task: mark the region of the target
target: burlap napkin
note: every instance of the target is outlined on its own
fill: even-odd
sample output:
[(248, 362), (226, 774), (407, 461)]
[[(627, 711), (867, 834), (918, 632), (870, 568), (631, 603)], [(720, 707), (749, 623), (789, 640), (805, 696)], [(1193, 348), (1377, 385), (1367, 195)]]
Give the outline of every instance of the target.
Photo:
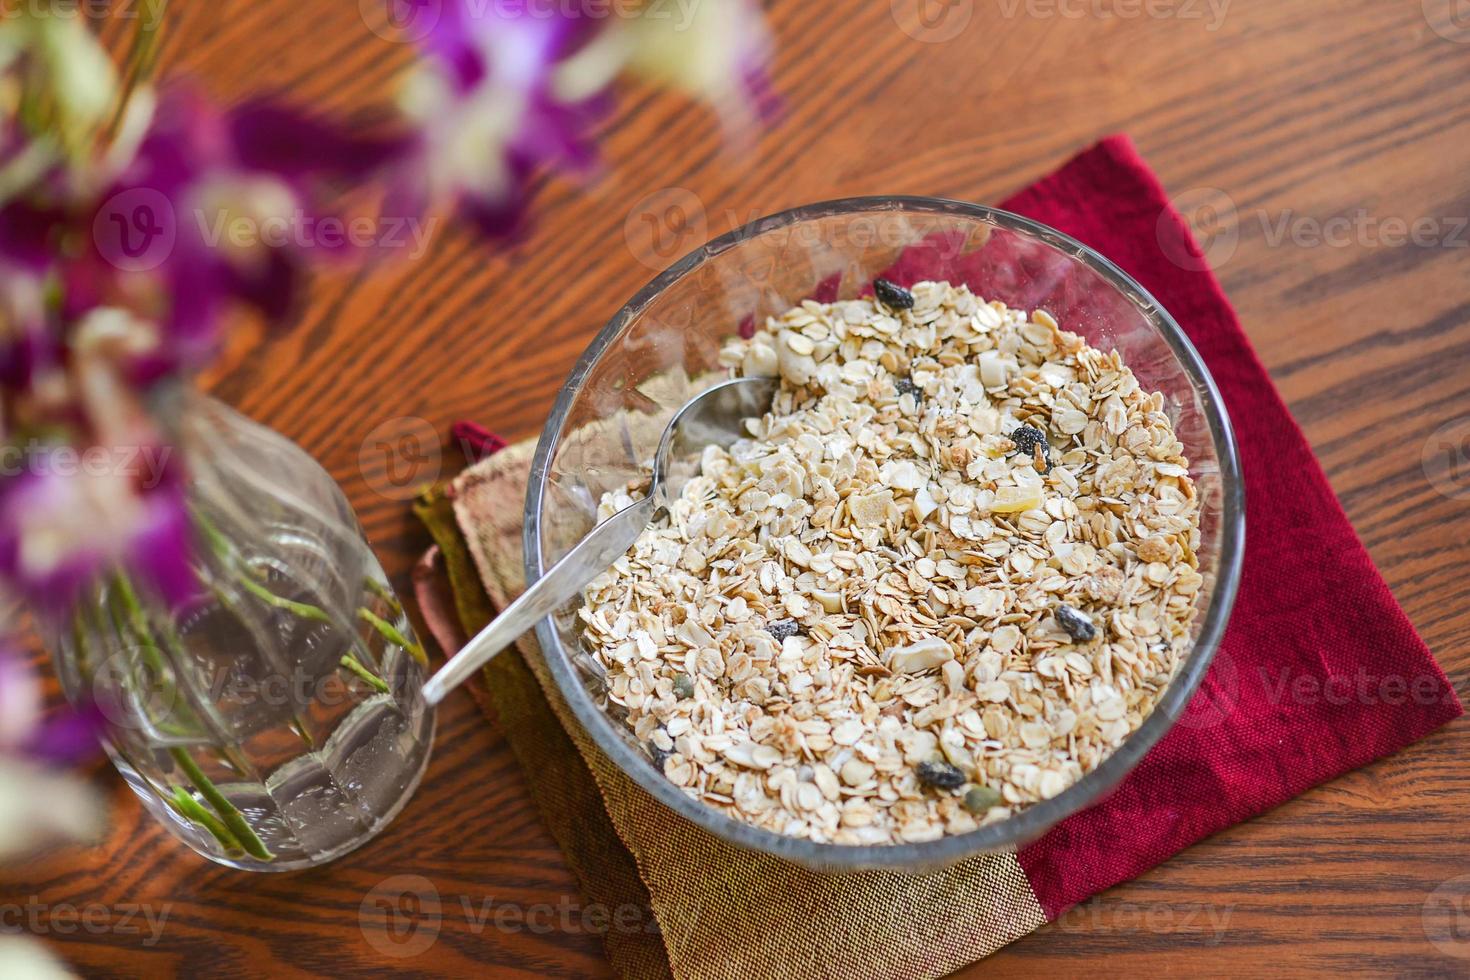
[[(1116, 882), (1134, 877), (1195, 841), (1274, 806), (1311, 786), (1400, 748), (1461, 713), (1459, 702), (1358, 541), (1179, 216), (1127, 140), (1113, 137), (1003, 205), (1064, 230), (1112, 257), (1175, 313), (1211, 368), (1238, 429), (1249, 504), (1245, 574), (1230, 629), (1205, 684), (1181, 721), (1107, 800), (1063, 822), (1019, 853), (984, 856), (924, 877), (882, 872), (831, 877), (732, 847), (680, 819), (647, 796), (591, 744), (561, 700), (530, 637), (488, 669), (480, 696), (498, 714), (539, 805), (592, 902), (652, 910), (660, 930), (612, 927), (606, 936), (609, 957), (629, 977), (932, 977), (971, 963)], [(468, 468), (443, 496), (430, 496), (420, 507), (443, 553), (465, 629), (477, 629), (489, 615), (474, 578), (497, 607), (522, 588), (520, 516), (531, 445), (523, 442)], [(925, 277), (925, 268), (902, 259), (888, 275), (904, 284)], [(460, 638), (441, 614), (432, 628), (449, 650)], [(425, 613), (445, 606), (421, 577)], [(1375, 696), (1337, 697), (1332, 691), (1362, 691), (1365, 676)], [(945, 272), (953, 280), (967, 277), (964, 267)], [(967, 271), (993, 287), (983, 268)], [(1000, 298), (1025, 306), (1024, 294)]]

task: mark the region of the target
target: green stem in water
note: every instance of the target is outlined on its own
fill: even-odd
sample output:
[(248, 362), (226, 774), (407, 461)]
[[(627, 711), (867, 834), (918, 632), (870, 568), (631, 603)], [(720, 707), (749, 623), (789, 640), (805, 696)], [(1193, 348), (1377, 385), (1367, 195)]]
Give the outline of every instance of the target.
[(221, 821), (202, 807), (182, 786), (175, 786), (173, 798), (167, 801), (178, 814), (204, 827), (222, 846), (228, 856), (234, 856), (244, 853), (241, 844)]
[(170, 755), (183, 772), (219, 815), (224, 825), (237, 840), (246, 853), (263, 861), (271, 861), (274, 856), (245, 821), (239, 810), (227, 799), (204, 773), (190, 755), (182, 747), (169, 748)]
[(403, 607), (394, 593), (387, 586), (370, 576), (364, 579), (364, 584), (369, 591), (384, 601), (394, 616), (402, 615)]
[[(240, 812), (218, 789), (186, 751), (178, 747), (171, 747), (169, 753), (187, 777), (217, 812), (224, 825), (245, 852), (261, 860), (269, 861), (274, 857), (246, 822)], [(132, 633), (145, 652), (145, 657), (155, 664), (160, 677), (165, 676), (162, 667), (162, 652), (152, 638), (146, 616), (136, 594), (125, 576), (119, 575), (114, 580), (116, 590), (127, 613)]]
[(421, 664), (427, 666), (428, 661), (426, 653), (419, 644), (410, 640), (397, 628), (364, 607), (358, 610), (359, 617), (373, 627), (390, 642), (401, 647), (409, 653)]
[(352, 654), (344, 654), (340, 660), (340, 665), (361, 679), (380, 693), (389, 693), (391, 689), (387, 683), (365, 667)]
[(243, 587), (253, 595), (274, 608), (282, 609), (307, 620), (330, 623), (332, 617), (318, 606), (287, 599), (277, 595), (256, 581), (242, 575), (239, 580)]
[[(242, 575), (240, 582), (250, 593), (273, 607), (288, 611), (304, 619), (322, 622), (331, 623), (331, 616), (318, 606), (287, 599), (271, 592), (262, 585)], [(390, 689), (386, 682), (373, 673), (359, 661), (355, 654), (344, 654), (340, 661), (341, 665), (382, 693), (387, 693)]]

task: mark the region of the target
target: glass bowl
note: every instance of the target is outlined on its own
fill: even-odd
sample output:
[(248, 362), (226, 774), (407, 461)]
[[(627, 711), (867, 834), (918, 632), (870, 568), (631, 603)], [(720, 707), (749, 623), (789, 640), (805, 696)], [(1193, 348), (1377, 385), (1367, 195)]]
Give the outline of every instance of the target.
[(1097, 800), (1121, 780), (1182, 714), (1216, 651), (1236, 593), (1243, 549), (1243, 488), (1232, 430), (1215, 384), (1180, 326), (1141, 286), (1104, 257), (1053, 229), (1004, 211), (954, 201), (917, 197), (874, 197), (815, 204), (767, 217), (716, 239), (669, 267), (615, 314), (583, 354), (557, 397), (534, 456), (526, 498), (524, 541), (527, 581), (534, 581), (592, 527), (601, 493), (645, 476), (661, 431), (676, 410), (699, 391), (730, 375), (718, 365), (718, 350), (735, 334), (810, 297), (825, 301), (854, 298), (877, 277), (887, 275), (903, 284), (926, 279), (967, 283), (977, 296), (1025, 309), (1045, 308), (1096, 348), (1119, 350), (1146, 390), (1163, 392), (1201, 498), (1200, 589), (1192, 647), (1149, 718), (1100, 765), (1062, 793), (972, 832), (922, 843), (842, 846), (789, 837), (739, 822), (695, 799), (665, 779), (630, 731), (607, 710), (601, 670), (580, 644), (575, 600), (536, 627), (550, 673), (576, 717), (609, 758), (661, 803), (709, 832), (740, 846), (832, 872), (884, 867), (923, 872), (981, 852), (1012, 849)]

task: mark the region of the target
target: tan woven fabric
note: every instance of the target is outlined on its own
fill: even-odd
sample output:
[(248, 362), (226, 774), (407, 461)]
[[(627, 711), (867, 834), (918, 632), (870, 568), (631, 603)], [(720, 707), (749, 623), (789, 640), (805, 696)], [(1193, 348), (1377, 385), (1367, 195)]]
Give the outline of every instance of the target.
[[(893, 872), (829, 875), (731, 846), (664, 808), (606, 758), (578, 725), (551, 680), (533, 638), (527, 636), (518, 645), (526, 663), (599, 790), (607, 819), (587, 819), (578, 833), (558, 836), (574, 868), (593, 873), (610, 852), (630, 853), (656, 916), (672, 975), (682, 978), (937, 977), (981, 958), (1044, 923), (1044, 915), (1014, 855), (986, 855), (922, 877)], [(492, 603), (500, 607), (523, 588), (520, 517), (532, 445), (521, 442), (467, 469), (453, 484), (454, 512)], [(627, 950), (628, 937), (609, 936), (609, 951), (616, 967), (627, 975), (652, 976), (651, 944)], [(488, 699), (498, 706), (504, 695), (525, 701), (525, 691), (496, 691), (494, 673), (487, 677)], [(526, 773), (533, 783), (545, 772), (539, 765)], [(608, 825), (619, 839), (607, 839)]]

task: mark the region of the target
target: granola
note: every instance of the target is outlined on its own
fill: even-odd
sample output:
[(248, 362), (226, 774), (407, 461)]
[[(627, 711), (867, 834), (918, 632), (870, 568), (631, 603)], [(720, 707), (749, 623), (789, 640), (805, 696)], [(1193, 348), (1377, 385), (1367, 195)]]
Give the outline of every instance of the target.
[[(1118, 354), (1095, 350), (1040, 309), (1028, 315), (943, 282), (921, 282), (908, 291), (880, 287), (878, 301), (804, 302), (723, 351), (721, 360), (741, 374), (781, 377), (776, 403), (731, 450), (705, 449), (699, 474), (633, 549), (587, 589), (581, 615), (587, 647), (607, 673), (608, 696), (669, 780), (730, 816), (783, 834), (850, 845), (914, 842), (972, 830), (1061, 792), (1097, 765), (1147, 717), (1183, 659), (1199, 588), (1197, 494), (1161, 394), (1144, 391)], [(604, 496), (602, 518), (633, 502), (633, 489)]]

